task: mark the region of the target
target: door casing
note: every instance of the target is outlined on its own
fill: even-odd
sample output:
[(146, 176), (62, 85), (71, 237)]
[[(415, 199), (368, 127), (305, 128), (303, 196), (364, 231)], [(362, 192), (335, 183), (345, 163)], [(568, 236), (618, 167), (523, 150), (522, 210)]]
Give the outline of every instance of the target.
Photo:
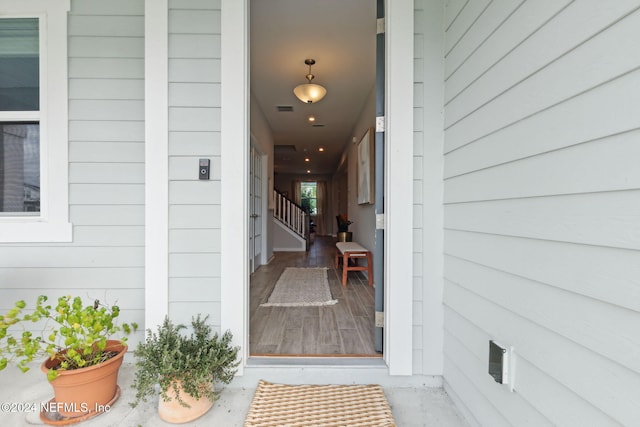
[[(407, 252), (406, 236), (412, 236), (413, 216), (413, 199), (412, 195), (413, 169), (413, 0), (386, 1), (385, 80), (385, 215), (384, 219), (385, 237), (384, 247), (386, 255), (384, 269), (385, 296), (384, 335), (384, 359), (391, 375), (411, 375), (413, 367), (412, 254)], [(248, 257), (248, 217), (247, 196), (248, 192), (249, 108), (249, 5), (248, 0), (221, 0), (221, 34), (222, 113), (221, 122), (222, 188), (221, 205), (222, 239), (221, 270), (221, 329), (233, 332), (235, 343), (242, 345), (243, 361), (237, 375), (243, 375), (248, 357), (248, 292), (249, 280)]]

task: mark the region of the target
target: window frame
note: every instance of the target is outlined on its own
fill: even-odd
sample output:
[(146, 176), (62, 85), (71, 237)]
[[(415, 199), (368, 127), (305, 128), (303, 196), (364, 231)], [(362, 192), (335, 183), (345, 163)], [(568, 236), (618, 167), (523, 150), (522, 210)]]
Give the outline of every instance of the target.
[[(311, 213), (311, 205), (309, 205), (310, 209), (308, 214), (315, 217), (317, 214), (317, 181), (303, 181), (299, 183), (301, 187), (300, 190), (300, 205), (304, 207), (303, 199), (314, 200), (315, 200), (315, 213)], [(312, 184), (315, 188), (315, 197), (303, 197), (303, 186), (305, 186), (305, 184)]]
[[(72, 242), (72, 225), (69, 221), (68, 144), (68, 111), (67, 14), (70, 9), (70, 0), (22, 0), (18, 2), (10, 0), (0, 0), (0, 18), (39, 18), (40, 111), (20, 112), (22, 121), (38, 121), (40, 125), (40, 214), (25, 216), (14, 215), (8, 216), (0, 216), (0, 242), (5, 243), (30, 242)], [(16, 112), (0, 112), (0, 121), (16, 121)]]

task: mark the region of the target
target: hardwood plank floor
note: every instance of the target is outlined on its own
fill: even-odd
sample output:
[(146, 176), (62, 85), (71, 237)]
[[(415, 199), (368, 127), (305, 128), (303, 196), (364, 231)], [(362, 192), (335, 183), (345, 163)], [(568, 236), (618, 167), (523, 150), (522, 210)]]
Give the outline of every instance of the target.
[[(322, 356), (351, 355), (362, 355), (370, 357), (381, 357), (374, 349), (374, 289), (368, 285), (366, 277), (361, 272), (349, 272), (347, 286), (341, 286), (341, 269), (335, 271), (334, 262), (335, 240), (331, 237), (316, 237), (308, 252), (278, 252), (274, 254), (274, 259), (267, 265), (260, 266), (251, 276), (250, 299), (250, 355)], [(332, 306), (316, 307), (260, 307), (267, 300), (284, 269), (291, 266), (302, 267), (326, 267), (331, 293), (338, 303)]]

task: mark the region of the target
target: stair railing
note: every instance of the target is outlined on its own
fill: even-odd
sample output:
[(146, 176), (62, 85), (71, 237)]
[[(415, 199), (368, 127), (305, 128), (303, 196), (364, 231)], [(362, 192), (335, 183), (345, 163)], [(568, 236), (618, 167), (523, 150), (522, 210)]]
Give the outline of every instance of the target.
[(281, 192), (274, 189), (274, 216), (277, 219), (297, 234), (309, 241), (309, 217), (302, 207), (287, 197)]

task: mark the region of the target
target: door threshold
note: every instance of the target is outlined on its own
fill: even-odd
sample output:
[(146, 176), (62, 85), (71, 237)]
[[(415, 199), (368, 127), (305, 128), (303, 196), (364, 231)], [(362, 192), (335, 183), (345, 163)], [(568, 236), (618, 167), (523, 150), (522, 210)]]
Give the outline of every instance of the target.
[(301, 366), (351, 366), (374, 367), (387, 367), (382, 355), (350, 355), (346, 354), (344, 355), (250, 355), (247, 361), (247, 366), (252, 366), (256, 367), (263, 366), (292, 366), (296, 367)]
[(257, 357), (290, 358), (381, 358), (384, 356), (380, 353), (372, 354), (321, 354), (323, 353), (315, 354), (288, 354), (258, 353), (253, 353), (249, 355), (250, 358)]

